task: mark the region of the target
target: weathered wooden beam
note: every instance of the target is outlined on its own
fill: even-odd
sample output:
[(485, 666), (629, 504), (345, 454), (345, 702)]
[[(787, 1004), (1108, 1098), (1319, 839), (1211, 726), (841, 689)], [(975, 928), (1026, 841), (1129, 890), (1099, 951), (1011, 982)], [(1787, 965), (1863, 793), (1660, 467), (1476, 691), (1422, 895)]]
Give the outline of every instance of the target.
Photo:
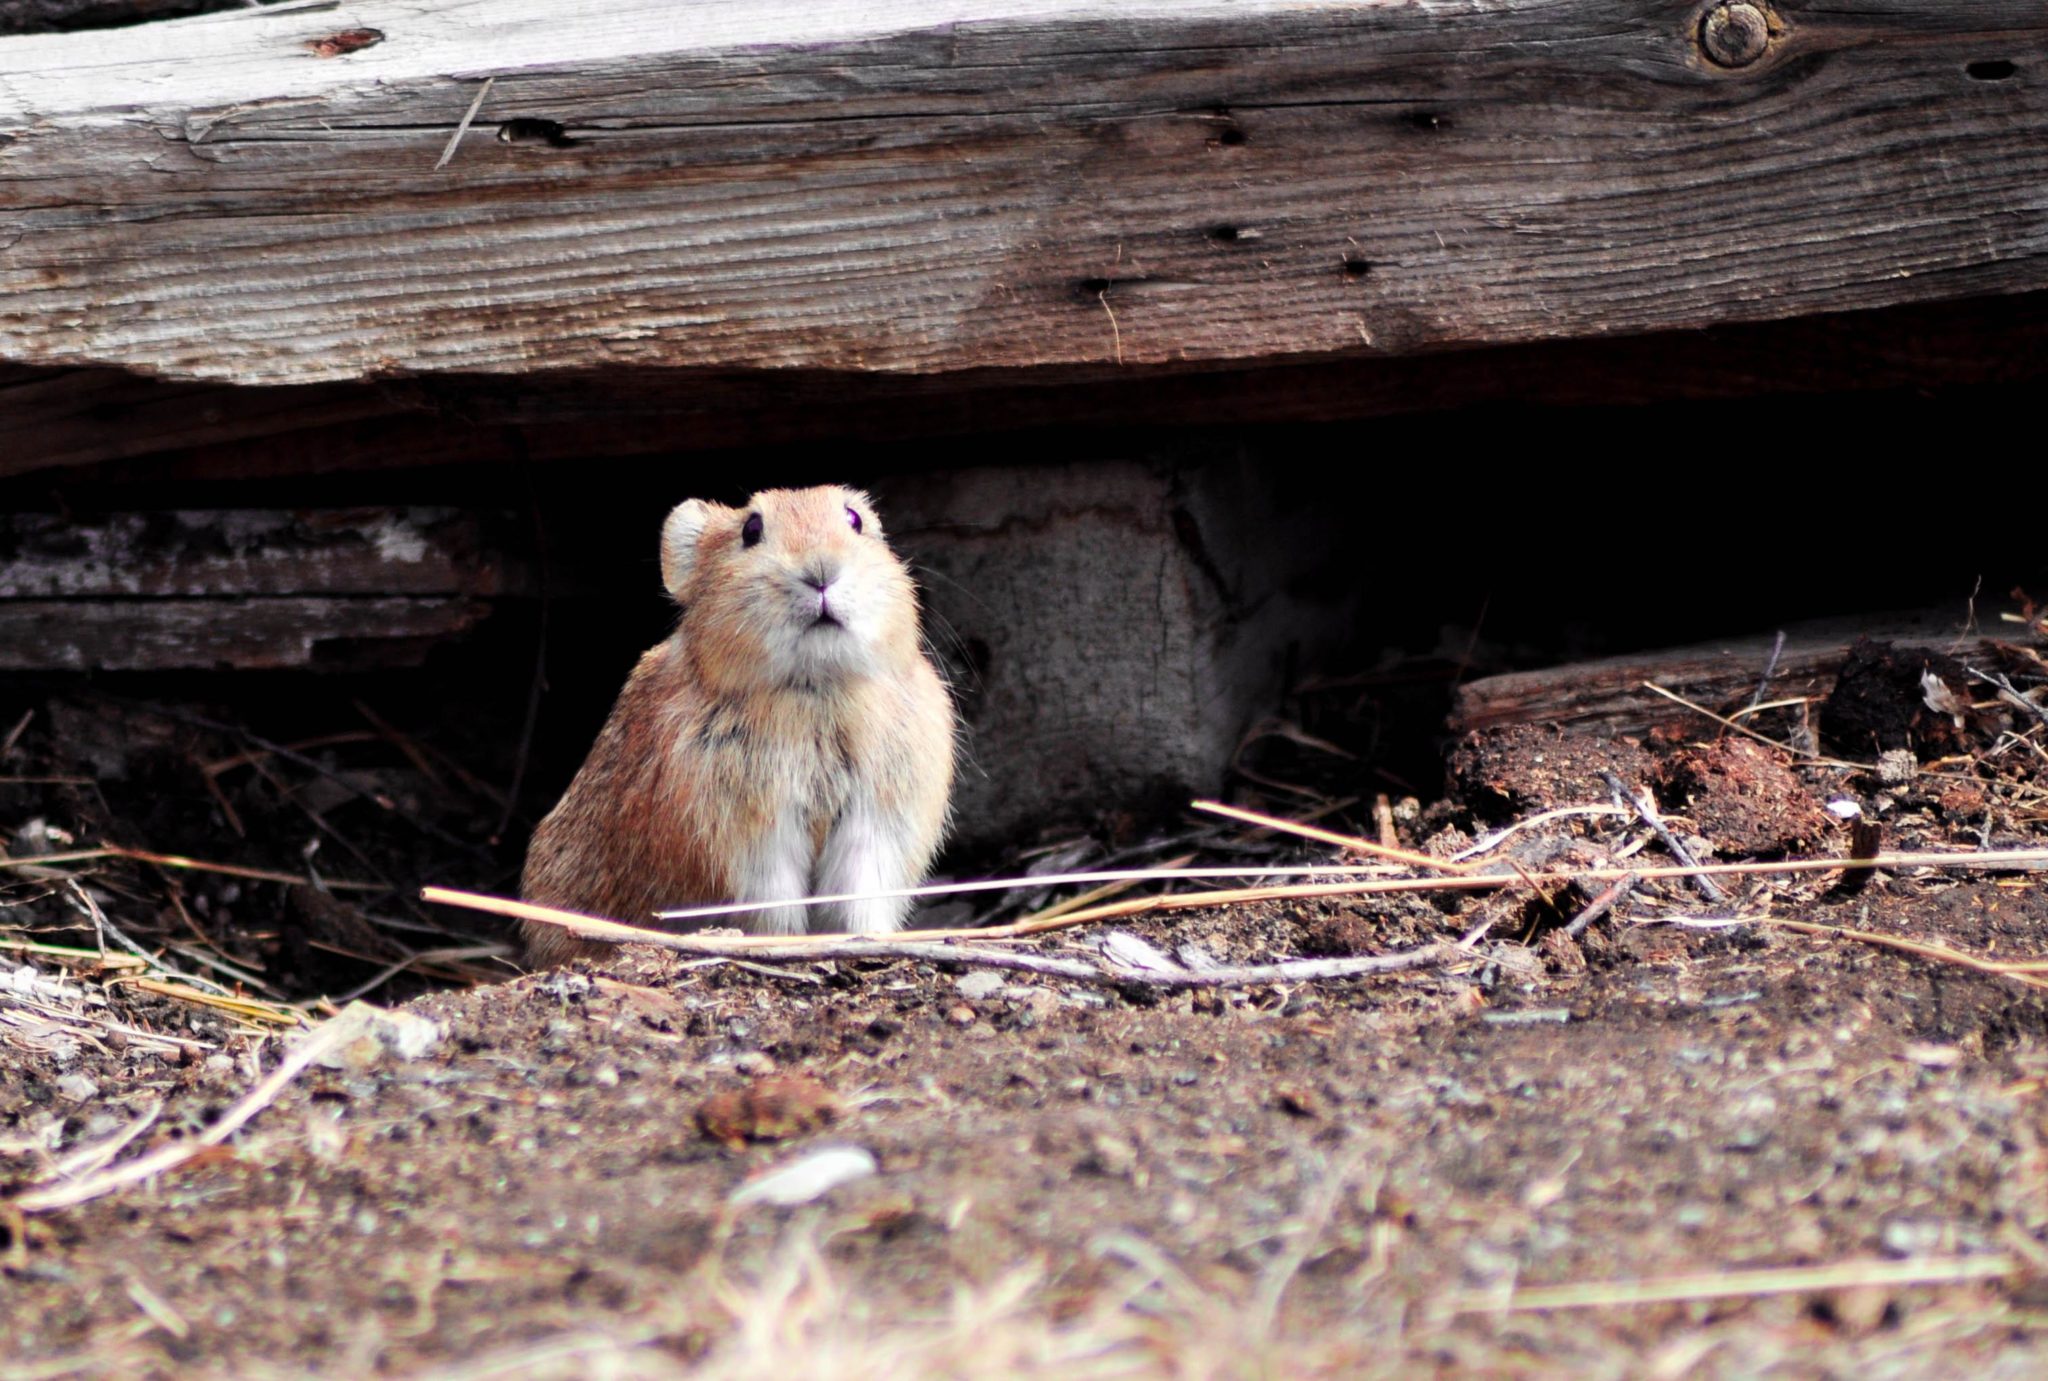
[(176, 377), (300, 384), (413, 372), (737, 368), (910, 372), (1096, 364), (1265, 363), (1679, 328), (2048, 287), (2048, 11), (2036, 0), (1780, 0), (1774, 4), (1473, 0), (728, 0), (679, 8), (668, 0), (371, 1), (239, 11), (116, 31), (0, 40), (0, 361), (115, 365)]
[[(0, 367), (0, 476), (97, 465), (96, 479), (167, 482), (482, 462), (681, 453), (823, 441), (879, 442), (1056, 427), (1217, 426), (1346, 421), (1504, 401), (1561, 406), (1606, 406), (1845, 393), (2048, 381), (2048, 291), (1652, 335), (1254, 368), (1090, 367), (905, 376), (780, 370), (741, 375), (647, 371), (505, 377), (441, 376), (372, 382), (263, 387), (146, 378), (116, 370)], [(1753, 425), (1754, 412), (1729, 412), (1731, 437)]]

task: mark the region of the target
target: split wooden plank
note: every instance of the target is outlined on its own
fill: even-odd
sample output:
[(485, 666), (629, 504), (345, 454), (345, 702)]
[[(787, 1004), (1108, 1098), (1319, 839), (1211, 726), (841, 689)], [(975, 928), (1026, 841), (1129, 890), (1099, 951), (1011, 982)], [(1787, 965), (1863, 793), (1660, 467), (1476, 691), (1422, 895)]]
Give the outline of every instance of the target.
[[(298, 384), (414, 373), (796, 368), (876, 373), (1319, 360), (1692, 327), (2048, 287), (2048, 15), (2036, 0), (1792, 0), (1733, 7), (1767, 17), (1755, 53), (1702, 50), (1706, 6), (1646, 0), (1327, 0), (721, 0), (679, 8), (667, 0), (369, 1), (237, 11), (119, 31), (0, 40), (0, 361), (118, 366), (173, 377)], [(472, 106), (476, 117), (444, 168), (435, 165)]]

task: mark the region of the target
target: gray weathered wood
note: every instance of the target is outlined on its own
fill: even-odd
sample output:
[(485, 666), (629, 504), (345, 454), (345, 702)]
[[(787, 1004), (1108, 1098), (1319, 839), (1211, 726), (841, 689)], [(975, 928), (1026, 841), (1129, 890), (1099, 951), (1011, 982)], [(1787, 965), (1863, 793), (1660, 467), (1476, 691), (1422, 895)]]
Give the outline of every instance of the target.
[[(1648, 0), (1325, 0), (704, 0), (367, 2), (232, 12), (120, 31), (0, 39), (0, 361), (127, 366), (165, 376), (299, 383), (415, 372), (788, 367), (865, 371), (1305, 359), (1697, 326), (2048, 286), (2048, 13), (2038, 0), (1780, 0), (1775, 40), (1750, 66), (1717, 68), (1697, 46), (1703, 6)], [(436, 160), (479, 95), (475, 121), (444, 168)]]
[(327, 595), (502, 594), (515, 580), (501, 555), (487, 550), (477, 517), (449, 510), (373, 508), (305, 511), (244, 510), (125, 513), (86, 518), (39, 514), (0, 515), (0, 601), (75, 597), (235, 596), (309, 593)]
[(474, 625), (490, 610), (486, 602), (456, 598), (327, 599), (290, 597), (235, 600), (146, 599), (101, 601), (45, 600), (0, 601), (0, 670), (322, 669), (417, 662), (437, 643)]
[(479, 516), (450, 510), (371, 508), (287, 511), (238, 510), (120, 513), (81, 518), (28, 512), (0, 516), (0, 670), (77, 670), (321, 668), (416, 663), (439, 641), (471, 628), (491, 611), (486, 598), (520, 589), (524, 572), (488, 547)]

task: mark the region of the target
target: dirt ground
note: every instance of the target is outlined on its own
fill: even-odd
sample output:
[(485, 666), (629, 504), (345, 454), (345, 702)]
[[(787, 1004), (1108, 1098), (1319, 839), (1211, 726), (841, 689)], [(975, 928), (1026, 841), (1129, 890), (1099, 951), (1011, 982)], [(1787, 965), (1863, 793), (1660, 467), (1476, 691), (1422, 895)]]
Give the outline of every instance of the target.
[[(443, 809), (405, 777), (425, 760), (376, 742), (209, 777), (249, 828), (244, 853), (224, 848), (220, 810), (176, 826), (153, 803), (191, 799), (192, 727), (161, 735), (162, 767), (97, 778), (84, 760), (106, 713), (44, 707), (0, 771), (11, 866), (1, 870), (0, 1187), (33, 1191), (134, 1157), (200, 1135), (283, 1059), (306, 994), (361, 987), (438, 1027), (430, 1049), (352, 1047), (296, 1076), (233, 1137), (164, 1174), (52, 1212), (0, 1201), (0, 1371), (8, 1376), (367, 1373), (443, 1376), (1365, 1375), (1412, 1371), (1653, 1376), (2040, 1374), (2048, 1367), (2048, 993), (2037, 979), (1877, 946), (1839, 929), (1921, 939), (1991, 962), (2048, 954), (2048, 872), (1912, 868), (1737, 878), (1717, 904), (1681, 880), (1645, 880), (1574, 940), (1561, 927), (1603, 887), (1586, 881), (1480, 893), (1267, 901), (1121, 923), (1163, 949), (1241, 963), (1469, 940), (1459, 962), (1392, 976), (1162, 993), (922, 962), (708, 962), (637, 946), (569, 971), (506, 978), (490, 923), (423, 937), (400, 908), (313, 887), (106, 857), (19, 867), (148, 825), (152, 849), (278, 868), (261, 812), (336, 775), (448, 835), (488, 830), (488, 801)], [(1603, 770), (1653, 791), (1675, 836), (1719, 858), (1839, 856), (1851, 831), (1824, 803), (1853, 799), (1890, 849), (2014, 849), (2048, 840), (2048, 723), (1986, 695), (1936, 747), (1906, 709), (1903, 750), (1837, 721), (1830, 744), (1863, 768), (1804, 759), (1701, 722), (1611, 745), (1513, 729), (1458, 746), (1444, 803), (1393, 812), (1403, 844), (1540, 873), (1670, 863), (1656, 834), (1614, 805)], [(341, 794), (320, 815), (362, 850), (393, 811)], [(1212, 830), (1193, 848), (1283, 861), (1334, 857)], [(765, 1173), (797, 1162), (872, 1171), (823, 1191)], [(1092, 955), (1104, 928), (1083, 926), (1026, 942), (1044, 954)], [(440, 880), (490, 883), (489, 868), (419, 845)], [(333, 839), (306, 859), (349, 877)], [(396, 874), (398, 847), (364, 852)]]

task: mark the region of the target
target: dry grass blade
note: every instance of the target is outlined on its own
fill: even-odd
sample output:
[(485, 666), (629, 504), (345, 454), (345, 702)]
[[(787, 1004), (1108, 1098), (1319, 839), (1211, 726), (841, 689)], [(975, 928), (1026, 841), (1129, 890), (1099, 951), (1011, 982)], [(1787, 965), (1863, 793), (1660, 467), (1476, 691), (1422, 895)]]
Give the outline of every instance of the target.
[(96, 1143), (76, 1150), (57, 1161), (52, 1168), (56, 1177), (70, 1179), (100, 1170), (130, 1143), (156, 1123), (161, 1114), (163, 1105), (159, 1102), (150, 1105), (122, 1130)]
[(222, 1011), (247, 1021), (294, 1028), (304, 1024), (304, 1015), (296, 1007), (209, 993), (181, 983), (143, 976), (124, 976), (114, 981), (154, 994)]
[(1388, 846), (1356, 836), (1340, 834), (1297, 822), (1207, 800), (1198, 800), (1191, 803), (1191, 808), (1245, 823), (1333, 845), (1346, 850), (1426, 869), (1454, 873), (1469, 872), (1469, 866), (1433, 856)]
[(1949, 1284), (2003, 1279), (2019, 1272), (2022, 1263), (2014, 1256), (2001, 1253), (1981, 1256), (1898, 1260), (1855, 1260), (1808, 1267), (1768, 1268), (1637, 1279), (1517, 1288), (1505, 1292), (1460, 1291), (1440, 1302), (1443, 1314), (1615, 1307), (1877, 1287)]
[[(992, 930), (905, 931), (889, 935), (829, 935), (716, 937), (651, 930), (528, 903), (430, 888), (422, 892), (423, 899), (559, 925), (582, 938), (615, 943), (643, 943), (685, 954), (711, 958), (738, 959), (768, 951), (787, 959), (907, 960), (962, 964), (1020, 971), (1075, 981), (1167, 989), (1244, 986), (1359, 976), (1469, 961), (1472, 955), (1452, 944), (1432, 945), (1384, 955), (1293, 961), (1264, 965), (1164, 971), (950, 943), (955, 940), (1018, 938), (1025, 932), (1010, 927), (1007, 934)], [(1187, 897), (1154, 897), (1095, 910), (1164, 909), (1177, 904), (1213, 905), (1215, 894), (1191, 894)], [(1096, 918), (1086, 912), (1060, 918), (1038, 929), (1054, 929)]]
[[(314, 885), (309, 878), (274, 871), (220, 863), (111, 845), (16, 858), (0, 858), (0, 870), (31, 869), (69, 863), (111, 859), (123, 859), (165, 868), (212, 873), (244, 879), (300, 886)], [(382, 884), (342, 880), (322, 879), (319, 885), (330, 890), (384, 891)]]
[[(2048, 959), (1993, 960), (1932, 942), (1858, 929), (1765, 915), (1739, 918), (1713, 924), (1761, 924), (1805, 934), (1843, 939), (1888, 949), (1993, 975), (2012, 978), (2032, 986), (2048, 988), (2048, 979), (2034, 976), (2048, 974)], [(1661, 917), (1657, 923), (1684, 924), (1690, 917)]]
[[(2048, 868), (2048, 848), (1947, 853), (1921, 852), (1884, 853), (1868, 859), (1845, 857), (1660, 867), (1598, 868), (1567, 872), (1515, 872), (1416, 878), (1363, 878), (1348, 882), (1261, 886), (1138, 898), (1075, 911), (1045, 923), (993, 928), (897, 932), (893, 941), (995, 940), (1144, 914), (1270, 900), (1489, 889), (1516, 886), (1681, 878), (1696, 876), (1780, 875), (1852, 868), (2021, 869)], [(840, 946), (881, 943), (863, 936), (763, 935), (711, 940), (648, 929), (544, 906), (439, 887), (427, 887), (420, 894), (427, 901), (561, 926), (585, 938), (616, 943), (645, 942), (702, 953), (730, 953), (736, 949), (838, 954)], [(1043, 885), (1043, 878), (1022, 878), (988, 885), (1013, 887)], [(750, 906), (717, 909), (719, 915), (760, 908)], [(1192, 875), (1191, 871), (1159, 873), (1169, 877)]]
[[(1012, 923), (1019, 935), (1034, 932), (1021, 927), (1046, 928), (1053, 922), (1128, 891), (1145, 879), (1132, 878), (1108, 883), (1048, 907)], [(1182, 869), (1192, 863), (1195, 855), (1189, 854), (1170, 859), (1159, 866), (1165, 870)]]
[[(780, 900), (718, 903), (670, 909), (655, 913), (660, 919), (702, 921), (743, 915), (758, 911), (788, 907), (803, 908), (857, 901), (910, 898), (921, 899), (1024, 890), (1035, 891), (1068, 885), (1282, 877), (1383, 876), (1396, 871), (1387, 865), (1185, 866), (1170, 864), (1156, 867), (1034, 874), (1019, 878), (980, 879), (966, 882), (935, 883), (912, 887), (784, 898)], [(1027, 918), (1035, 924), (1043, 915)]]
[(0, 949), (19, 953), (28, 956), (40, 956), (101, 971), (120, 970), (151, 967), (151, 961), (143, 956), (85, 949), (10, 938), (0, 938)]
[(264, 1109), (308, 1066), (362, 1035), (373, 1009), (356, 1007), (310, 1032), (285, 1057), (279, 1065), (201, 1134), (159, 1148), (139, 1158), (72, 1181), (35, 1186), (5, 1202), (20, 1213), (41, 1213), (74, 1206), (161, 1174), (202, 1154), (207, 1148), (221, 1144)]

